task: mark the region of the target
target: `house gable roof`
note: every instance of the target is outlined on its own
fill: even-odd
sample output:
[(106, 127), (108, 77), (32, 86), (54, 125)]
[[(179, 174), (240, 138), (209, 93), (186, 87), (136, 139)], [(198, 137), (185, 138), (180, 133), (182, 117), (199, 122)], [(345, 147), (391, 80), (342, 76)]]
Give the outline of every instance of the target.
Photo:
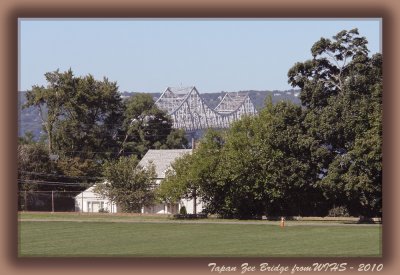
[(139, 165), (145, 168), (149, 166), (150, 163), (154, 164), (156, 173), (158, 179), (162, 179), (165, 178), (165, 172), (170, 168), (172, 163), (178, 158), (186, 154), (191, 154), (193, 149), (168, 149), (166, 150), (149, 150), (141, 160), (139, 163)]

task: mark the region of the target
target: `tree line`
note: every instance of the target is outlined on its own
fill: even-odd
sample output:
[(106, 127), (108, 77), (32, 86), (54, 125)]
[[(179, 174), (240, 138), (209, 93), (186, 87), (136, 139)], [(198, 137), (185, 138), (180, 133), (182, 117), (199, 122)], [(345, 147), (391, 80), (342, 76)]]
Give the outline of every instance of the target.
[(205, 206), (204, 212), (226, 217), (249, 218), (263, 215), (274, 216), (324, 216), (332, 213), (369, 216), (381, 216), (382, 209), (382, 55), (378, 53), (370, 56), (366, 40), (355, 30), (341, 31), (330, 39), (322, 38), (311, 47), (312, 59), (294, 64), (288, 71), (288, 81), (293, 88), (300, 89), (301, 106), (285, 101), (273, 103), (270, 97), (258, 115), (244, 117), (226, 130), (208, 130), (193, 153), (175, 161), (161, 185), (154, 191), (154, 168), (144, 169), (136, 165), (148, 149), (186, 148), (188, 144), (183, 131), (172, 129), (172, 122), (165, 112), (158, 109), (150, 95), (138, 94), (127, 100), (121, 99), (116, 82), (94, 80), (93, 76), (75, 77), (71, 70), (62, 73), (57, 70), (46, 74), (47, 87), (35, 86), (28, 92), (25, 107), (34, 106), (39, 108), (45, 133), (41, 142), (34, 142), (31, 134), (21, 138), (18, 148), (18, 174), (20, 190), (40, 189), (63, 190), (82, 190), (82, 184), (75, 186), (75, 182), (91, 184), (107, 179), (107, 183), (97, 190), (102, 194), (111, 198), (127, 212), (138, 212), (143, 205), (149, 205), (157, 201), (173, 203), (184, 197), (202, 200)]
[(38, 142), (34, 141), (32, 133), (28, 133), (19, 138), (18, 151), (18, 178), (19, 190), (58, 190), (79, 191), (90, 185), (103, 179), (105, 167), (123, 158), (141, 159), (148, 149), (167, 149), (186, 148), (188, 144), (184, 131), (172, 128), (172, 120), (167, 114), (155, 106), (153, 98), (149, 95), (140, 93), (127, 99), (122, 98), (116, 82), (112, 82), (107, 79), (97, 80), (91, 75), (83, 76), (75, 76), (71, 69), (62, 73), (58, 70), (45, 74), (47, 86), (34, 86), (26, 94), (27, 101), (23, 108), (33, 107), (38, 108), (44, 132), (45, 133)]
[(374, 216), (381, 216), (382, 209), (382, 54), (368, 55), (367, 40), (359, 34), (357, 28), (349, 31), (341, 31), (331, 39), (322, 38), (311, 47), (312, 59), (294, 64), (288, 73), (288, 82), (293, 86), (301, 89), (300, 96), (301, 106), (285, 101), (273, 105), (271, 99), (267, 100), (265, 108), (256, 116), (244, 118), (234, 123), (228, 131), (209, 130), (194, 153), (176, 161), (158, 191), (158, 197), (165, 201), (177, 201), (180, 197), (195, 198), (200, 197), (205, 205), (204, 211), (225, 217), (248, 218), (264, 215), (273, 216), (324, 216), (328, 214)]

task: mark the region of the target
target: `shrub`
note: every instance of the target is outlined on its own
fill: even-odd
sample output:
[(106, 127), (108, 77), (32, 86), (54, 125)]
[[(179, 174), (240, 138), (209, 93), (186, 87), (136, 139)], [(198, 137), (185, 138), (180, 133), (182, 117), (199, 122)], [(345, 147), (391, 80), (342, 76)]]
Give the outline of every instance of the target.
[(101, 213), (109, 213), (109, 211), (103, 208), (100, 208), (98, 212)]
[(335, 207), (329, 210), (328, 217), (350, 217), (349, 212), (347, 208), (343, 206), (338, 206), (340, 207)]
[(187, 213), (186, 207), (184, 206), (183, 205), (180, 209), (180, 212), (178, 212), (182, 215), (186, 215)]
[(175, 220), (176, 219), (205, 219), (209, 216), (205, 213), (201, 213), (197, 214), (176, 214), (173, 216)]

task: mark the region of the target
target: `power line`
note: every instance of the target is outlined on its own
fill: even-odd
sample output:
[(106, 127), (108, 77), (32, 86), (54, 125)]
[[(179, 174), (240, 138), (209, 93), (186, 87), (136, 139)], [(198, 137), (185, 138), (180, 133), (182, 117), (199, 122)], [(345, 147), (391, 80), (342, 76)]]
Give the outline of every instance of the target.
[[(122, 148), (116, 147), (116, 151), (94, 151), (76, 150), (60, 150), (61, 154), (64, 153), (77, 153), (94, 154), (103, 154), (101, 153), (115, 154), (117, 155), (121, 149)], [(123, 150), (124, 153), (134, 154), (139, 153), (136, 151), (129, 151)], [(181, 148), (166, 148), (169, 149), (186, 149), (188, 148), (183, 148), (179, 147)], [(155, 148), (151, 148), (151, 147), (147, 150), (156, 150)], [(86, 159), (89, 160), (93, 160), (91, 159)], [(129, 144), (129, 141), (128, 142)]]
[(96, 179), (102, 179), (102, 177), (98, 177), (82, 176), (72, 176), (56, 174), (45, 173), (35, 172), (25, 171), (21, 170), (23, 171), (18, 171), (19, 173), (26, 174), (39, 175), (55, 177), (70, 178), (79, 178)]
[[(163, 137), (171, 135), (173, 133), (172, 131), (169, 133), (162, 134), (160, 133), (142, 133), (146, 136), (151, 137), (149, 136), (159, 137)], [(140, 135), (130, 133), (132, 134), (109, 134), (109, 137), (125, 137), (126, 135), (134, 137), (140, 136)], [(169, 129), (151, 128), (146, 128), (144, 129), (140, 129), (140, 130), (145, 132), (148, 131), (158, 131), (167, 130)], [(66, 133), (76, 133), (81, 132), (81, 131), (69, 129), (65, 129), (61, 132)], [(97, 134), (95, 133), (90, 133), (93, 134)]]
[(48, 185), (59, 185), (76, 186), (81, 186), (83, 187), (88, 184), (87, 183), (81, 182), (67, 183), (63, 182), (51, 181), (42, 181), (30, 180), (18, 179), (18, 182), (21, 183), (39, 184)]
[[(18, 123), (24, 125), (31, 125), (42, 126), (43, 124), (44, 123), (38, 122), (28, 122), (20, 121), (19, 119)], [(141, 126), (139, 130), (164, 130), (162, 129), (164, 128), (156, 127)], [(122, 126), (123, 125), (115, 124), (102, 124), (96, 126), (121, 126), (120, 128), (122, 128)], [(163, 129), (167, 130), (177, 130), (177, 129), (170, 127), (166, 128)], [(68, 129), (69, 132), (70, 131), (74, 130), (72, 129)], [(117, 129), (120, 130), (126, 130), (124, 129)], [(66, 129), (62, 129), (64, 130), (62, 131), (68, 130)], [(129, 131), (129, 129), (131, 128), (127, 127)], [(82, 129), (77, 129), (80, 130)], [(125, 126), (124, 128), (126, 128)], [(91, 129), (93, 129), (92, 127)], [(98, 130), (100, 130), (99, 128)]]
[[(73, 191), (57, 190), (38, 190), (40, 191), (34, 190), (20, 190), (16, 192), (21, 193), (29, 192), (27, 193), (50, 193), (54, 192), (54, 194), (61, 193), (76, 193), (81, 191)], [(85, 196), (85, 198), (96, 198), (96, 196)]]

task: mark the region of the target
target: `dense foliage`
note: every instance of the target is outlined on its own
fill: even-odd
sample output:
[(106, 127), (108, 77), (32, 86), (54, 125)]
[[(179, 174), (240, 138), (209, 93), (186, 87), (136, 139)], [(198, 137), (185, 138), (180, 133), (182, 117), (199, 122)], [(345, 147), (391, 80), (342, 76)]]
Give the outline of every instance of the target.
[(165, 112), (161, 110), (155, 105), (152, 97), (148, 94), (142, 94), (138, 93), (124, 102), (125, 104), (124, 117), (120, 131), (120, 136), (124, 139), (120, 141), (121, 147), (120, 145), (119, 155), (129, 155), (133, 154), (140, 158), (142, 158), (148, 149), (182, 149), (187, 147), (188, 143), (183, 130), (172, 129), (172, 122), (171, 118), (167, 116)]
[(351, 213), (366, 215), (377, 214), (381, 213), (382, 180), (382, 57), (379, 53), (368, 57), (367, 41), (364, 37), (360, 37), (357, 28), (349, 31), (341, 31), (335, 36), (333, 41), (323, 38), (312, 46), (313, 60), (295, 64), (288, 74), (290, 84), (302, 88), (300, 97), (305, 108), (305, 123), (309, 135), (319, 142), (319, 147), (328, 149), (328, 154), (321, 170), (323, 177), (319, 183), (323, 188), (326, 196), (334, 205), (347, 207)]
[(205, 211), (231, 217), (245, 218), (266, 215), (327, 215), (330, 209), (341, 209), (348, 214), (370, 216), (381, 215), (382, 191), (382, 58), (380, 54), (368, 56), (367, 41), (354, 30), (339, 32), (332, 40), (323, 38), (314, 44), (311, 50), (313, 58), (302, 63), (296, 63), (288, 72), (289, 83), (293, 86), (302, 89), (300, 95), (302, 106), (295, 105), (289, 102), (272, 103), (270, 99), (266, 101), (266, 106), (256, 117), (246, 117), (237, 122), (226, 132), (211, 131), (205, 136), (197, 150), (190, 156), (176, 162), (174, 168), (161, 187), (160, 198), (176, 199), (183, 196), (192, 196), (194, 189), (206, 205)]
[(154, 166), (147, 167), (145, 169), (138, 165), (139, 162), (135, 156), (128, 157), (122, 157), (117, 160), (107, 161), (103, 166), (106, 182), (97, 184), (95, 188), (95, 192), (104, 196), (117, 204), (118, 208), (124, 212), (133, 212), (140, 213), (142, 206), (150, 206), (154, 201), (154, 188), (156, 176)]
[(18, 159), (19, 185), (20, 189), (51, 190), (81, 190), (94, 182), (98, 182), (104, 177), (102, 164), (108, 161), (117, 160), (122, 156), (134, 156), (139, 159), (150, 149), (171, 148), (184, 148), (188, 145), (183, 131), (172, 129), (172, 122), (166, 113), (157, 108), (152, 97), (144, 94), (138, 94), (124, 101), (119, 93), (116, 82), (110, 82), (106, 77), (101, 81), (95, 79), (91, 75), (76, 77), (71, 70), (64, 72), (57, 71), (45, 73), (47, 86), (33, 86), (31, 90), (26, 93), (26, 102), (23, 108), (38, 108), (45, 134), (41, 138), (39, 142), (34, 141), (32, 134), (28, 133), (19, 139)]
[(48, 146), (43, 141), (35, 142), (33, 139), (33, 135), (28, 132), (25, 137), (20, 138), (17, 151), (18, 169), (18, 190), (23, 191), (79, 191), (88, 186), (100, 178), (93, 176), (99, 173), (93, 170), (93, 160), (88, 160), (80, 161), (78, 158), (60, 159), (56, 156), (49, 153)]
[(46, 182), (61, 182), (60, 186), (42, 185), (49, 189), (63, 187), (72, 182), (99, 182), (99, 175), (107, 181), (98, 185), (97, 190), (115, 201), (124, 211), (138, 212), (143, 205), (149, 205), (157, 199), (171, 204), (182, 198), (201, 200), (205, 206), (204, 212), (218, 214), (224, 217), (250, 218), (265, 215), (271, 216), (316, 215), (347, 215), (380, 216), (382, 211), (382, 54), (368, 55), (367, 40), (354, 30), (340, 32), (331, 39), (322, 38), (311, 47), (312, 59), (297, 63), (288, 71), (288, 81), (293, 87), (300, 90), (301, 107), (288, 101), (273, 103), (271, 98), (266, 100), (265, 107), (255, 116), (242, 118), (225, 131), (209, 130), (203, 138), (194, 152), (175, 161), (159, 189), (153, 190), (154, 168), (145, 170), (138, 166), (138, 160), (150, 149), (186, 148), (187, 144), (183, 131), (172, 129), (171, 119), (155, 106), (153, 98), (149, 95), (139, 94), (125, 101), (121, 99), (116, 83), (107, 80), (99, 81), (90, 76), (75, 77), (71, 70), (63, 73), (57, 71), (45, 74), (49, 86), (35, 86), (28, 92), (25, 107), (35, 106), (39, 108), (46, 136), (41, 142), (33, 142), (32, 134), (20, 139), (18, 151), (18, 173), (20, 190), (30, 190), (39, 188), (33, 183)]

